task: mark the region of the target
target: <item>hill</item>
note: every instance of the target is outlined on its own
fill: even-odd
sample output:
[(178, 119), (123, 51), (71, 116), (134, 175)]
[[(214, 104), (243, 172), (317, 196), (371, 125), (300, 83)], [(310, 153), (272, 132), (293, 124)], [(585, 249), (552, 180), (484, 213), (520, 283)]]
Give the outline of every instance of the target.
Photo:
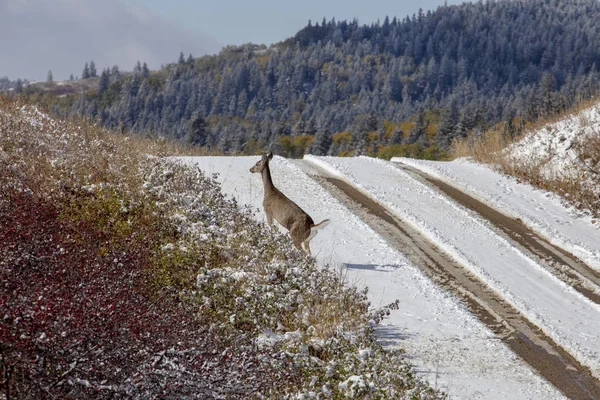
[(370, 154), (388, 158), (395, 155), (441, 158), (454, 138), (475, 135), (499, 121), (510, 122), (510, 133), (515, 134), (528, 122), (561, 111), (594, 94), (599, 81), (600, 51), (600, 5), (594, 0), (574, 1), (550, 0), (505, 1), (501, 0), (447, 6), (402, 19), (386, 18), (380, 23), (362, 26), (356, 21), (326, 21), (308, 25), (291, 38), (269, 48), (253, 45), (226, 48), (218, 55), (186, 60), (182, 55), (179, 61), (153, 73), (138, 70), (113, 82), (109, 76), (95, 90), (58, 101), (47, 99), (53, 110), (63, 115), (86, 115), (100, 120), (105, 127), (122, 126), (131, 131), (163, 135), (225, 152), (254, 154), (259, 149), (271, 149), (285, 156), (298, 156), (306, 152), (313, 154)]

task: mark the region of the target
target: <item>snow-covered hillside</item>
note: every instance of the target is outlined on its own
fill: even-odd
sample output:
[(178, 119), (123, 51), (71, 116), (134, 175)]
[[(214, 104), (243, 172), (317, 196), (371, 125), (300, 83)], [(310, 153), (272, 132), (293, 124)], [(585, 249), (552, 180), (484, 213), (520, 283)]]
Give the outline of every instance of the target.
[(562, 178), (582, 178), (588, 172), (580, 159), (579, 154), (582, 146), (587, 138), (600, 135), (600, 105), (597, 104), (578, 113), (564, 118), (554, 123), (549, 124), (536, 131), (532, 132), (519, 141), (510, 146), (506, 151), (514, 162), (533, 168), (539, 168), (542, 175), (549, 179)]
[(470, 138), (456, 142), (455, 154), (467, 160), (472, 160), (492, 166), (496, 170), (537, 187), (560, 195), (563, 201), (574, 207), (580, 215), (591, 215), (600, 221), (600, 102), (596, 102), (590, 106), (539, 124), (535, 127), (526, 129), (522, 137), (511, 143), (513, 139), (505, 136), (501, 131), (493, 130), (478, 138)]
[[(310, 244), (319, 262), (339, 264), (351, 283), (369, 287), (374, 305), (385, 304), (400, 299), (400, 309), (391, 315), (379, 332), (381, 340), (389, 346), (401, 346), (419, 373), (435, 386), (448, 392), (451, 398), (545, 398), (562, 398), (562, 394), (511, 351), (503, 341), (472, 315), (462, 302), (436, 285), (397, 248), (387, 242), (308, 173), (312, 167), (327, 170), (330, 174), (351, 184), (382, 204), (393, 213), (406, 220), (482, 280), (582, 363), (600, 376), (600, 307), (554, 276), (496, 232), (488, 223), (395, 167), (393, 163), (367, 158), (307, 157), (303, 162), (292, 162), (275, 156), (272, 165), (273, 182), (317, 221), (328, 218), (332, 221)], [(206, 157), (183, 159), (211, 173), (217, 172), (225, 192), (234, 195), (239, 202), (257, 209), (257, 218), (264, 219), (262, 208), (262, 184), (260, 177), (248, 172), (258, 157)], [(600, 244), (600, 233), (588, 222), (570, 219), (562, 235), (575, 243), (590, 242), (581, 248), (586, 250), (586, 260), (592, 260), (600, 254), (591, 244), (596, 237)], [(536, 211), (548, 197), (547, 193), (532, 191), (529, 198), (518, 202), (524, 210)], [(476, 164), (450, 163), (461, 166), (464, 176), (483, 173)], [(504, 186), (514, 192), (519, 189), (517, 182), (507, 182)], [(415, 164), (431, 171), (439, 163)], [(557, 223), (555, 227), (558, 231), (564, 224)], [(490, 176), (480, 182), (490, 183)], [(507, 208), (513, 207), (509, 198)]]

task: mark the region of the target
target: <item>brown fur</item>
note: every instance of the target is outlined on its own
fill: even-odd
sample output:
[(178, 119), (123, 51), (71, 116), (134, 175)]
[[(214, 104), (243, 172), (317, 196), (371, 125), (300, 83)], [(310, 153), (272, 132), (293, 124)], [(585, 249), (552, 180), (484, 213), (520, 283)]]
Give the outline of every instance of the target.
[(263, 205), (269, 226), (272, 226), (273, 219), (289, 231), (294, 244), (299, 250), (304, 251), (307, 255), (311, 254), (309, 243), (314, 235), (313, 229), (325, 226), (329, 220), (325, 220), (318, 224), (315, 224), (312, 218), (296, 204), (275, 187), (272, 181), (270, 171), (269, 162), (272, 158), (274, 154), (270, 153), (263, 156), (250, 170), (250, 172), (261, 174), (264, 188), (264, 196)]

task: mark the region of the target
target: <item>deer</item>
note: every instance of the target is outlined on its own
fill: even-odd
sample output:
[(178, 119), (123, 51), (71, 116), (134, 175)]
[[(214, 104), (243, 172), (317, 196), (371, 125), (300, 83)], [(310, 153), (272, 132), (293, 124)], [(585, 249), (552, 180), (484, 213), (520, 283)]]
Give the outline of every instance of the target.
[(309, 241), (316, 235), (318, 229), (325, 227), (330, 222), (327, 218), (316, 225), (311, 217), (295, 203), (274, 186), (271, 175), (269, 163), (273, 156), (273, 152), (267, 154), (263, 154), (261, 158), (249, 171), (253, 173), (260, 173), (262, 177), (264, 192), (263, 206), (267, 219), (268, 226), (273, 227), (273, 218), (289, 232), (295, 247), (309, 257), (311, 253)]

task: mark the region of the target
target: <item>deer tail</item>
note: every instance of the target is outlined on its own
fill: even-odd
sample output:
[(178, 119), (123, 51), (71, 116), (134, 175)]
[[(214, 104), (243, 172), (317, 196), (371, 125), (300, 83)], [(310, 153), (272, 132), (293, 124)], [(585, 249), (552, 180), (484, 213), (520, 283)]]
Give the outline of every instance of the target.
[(326, 219), (320, 222), (321, 223), (311, 225), (311, 230), (314, 229), (320, 229), (326, 226), (330, 223), (330, 220), (328, 219)]
[(330, 222), (329, 218), (324, 220), (320, 222), (321, 223), (311, 225), (309, 238), (308, 236), (307, 240), (310, 241), (317, 233), (317, 231), (323, 228), (329, 224)]

